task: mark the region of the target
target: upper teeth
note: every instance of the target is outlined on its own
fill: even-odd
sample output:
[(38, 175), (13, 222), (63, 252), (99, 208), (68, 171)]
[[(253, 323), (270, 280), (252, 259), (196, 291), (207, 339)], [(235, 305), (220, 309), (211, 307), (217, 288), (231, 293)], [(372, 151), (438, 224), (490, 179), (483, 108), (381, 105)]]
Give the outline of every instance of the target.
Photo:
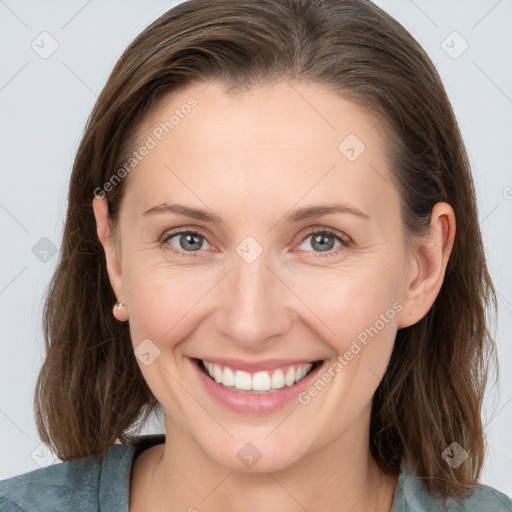
[(292, 386), (306, 375), (312, 367), (312, 363), (301, 365), (296, 368), (292, 366), (285, 368), (285, 372), (281, 369), (276, 369), (271, 374), (266, 371), (262, 371), (252, 374), (248, 372), (240, 370), (234, 370), (226, 366), (222, 369), (218, 364), (212, 363), (202, 360), (204, 366), (215, 381), (220, 384), (227, 387), (233, 387), (239, 390), (269, 391), (271, 389), (279, 389), (285, 386)]

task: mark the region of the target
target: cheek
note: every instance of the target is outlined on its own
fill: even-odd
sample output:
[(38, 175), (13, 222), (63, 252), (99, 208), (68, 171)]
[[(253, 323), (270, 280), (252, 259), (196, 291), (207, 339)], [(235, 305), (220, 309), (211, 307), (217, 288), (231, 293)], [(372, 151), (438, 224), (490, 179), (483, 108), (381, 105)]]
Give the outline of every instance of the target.
[(301, 278), (296, 280), (293, 288), (297, 295), (311, 312), (308, 317), (313, 319), (314, 330), (322, 334), (339, 355), (350, 349), (354, 339), (362, 346), (373, 338), (394, 340), (397, 313), (401, 310), (400, 297), (397, 285), (398, 279), (390, 268), (386, 273), (381, 265), (347, 269), (342, 272), (319, 276), (321, 279), (315, 278), (310, 274), (304, 273)]
[(130, 281), (129, 291), (127, 295), (127, 301), (129, 305), (129, 314), (130, 328), (132, 335), (132, 341), (135, 347), (143, 339), (149, 338), (159, 344), (163, 340), (178, 339), (176, 335), (180, 332), (188, 311), (190, 311), (191, 307), (198, 299), (197, 294), (189, 281), (183, 281), (163, 272), (149, 272), (132, 277)]
[[(138, 267), (125, 275), (125, 281), (127, 292), (127, 302), (129, 306), (129, 320), (132, 343), (144, 379), (156, 398), (166, 411), (171, 410), (178, 415), (183, 414), (186, 408), (183, 403), (183, 389), (178, 385), (174, 385), (175, 380), (182, 381), (184, 377), (178, 361), (169, 356), (180, 342), (188, 336), (194, 316), (193, 305), (198, 303), (200, 296), (196, 283), (190, 283), (195, 279), (190, 279), (164, 268), (160, 265), (151, 267), (146, 265)], [(145, 351), (150, 353), (150, 364), (145, 365), (141, 356)]]
[(196, 271), (183, 265), (180, 261), (171, 262), (154, 249), (146, 250), (128, 243), (123, 252), (126, 256), (123, 260), (123, 276), (126, 301), (128, 305), (130, 328), (132, 335), (133, 344), (137, 345), (143, 339), (147, 338), (161, 341), (178, 339), (177, 334), (183, 329), (183, 325), (187, 323), (189, 313), (199, 305), (200, 300), (207, 292), (210, 285), (204, 269)]
[(201, 324), (210, 321), (212, 317), (229, 307), (231, 290), (215, 285), (217, 283), (223, 284), (221, 278), (226, 269), (220, 268), (213, 269), (171, 266), (167, 263), (157, 263), (153, 265), (133, 261), (128, 272), (124, 273), (127, 303), (129, 304), (129, 319), (132, 341), (134, 348), (145, 339), (151, 339), (166, 355), (166, 364), (174, 366), (172, 352), (182, 341), (186, 342), (195, 331), (201, 328)]

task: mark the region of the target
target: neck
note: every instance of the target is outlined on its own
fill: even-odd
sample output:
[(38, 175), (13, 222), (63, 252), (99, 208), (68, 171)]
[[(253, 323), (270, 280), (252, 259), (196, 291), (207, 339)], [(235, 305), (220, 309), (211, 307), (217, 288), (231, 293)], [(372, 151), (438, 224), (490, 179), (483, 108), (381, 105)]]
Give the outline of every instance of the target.
[[(296, 509), (315, 510), (336, 510), (342, 512), (353, 512), (367, 510), (387, 512), (391, 510), (398, 475), (384, 472), (378, 466), (370, 453), (368, 432), (359, 422), (332, 442), (310, 453), (295, 463), (281, 470), (271, 472), (237, 471), (221, 466), (204, 452), (184, 430), (170, 418), (166, 416), (166, 444), (156, 446), (145, 452), (137, 459), (132, 476), (131, 500), (135, 493), (144, 497), (146, 508), (150, 499), (154, 510), (172, 510), (233, 511), (255, 512), (263, 510), (274, 512)], [(134, 497), (132, 510), (138, 510)]]

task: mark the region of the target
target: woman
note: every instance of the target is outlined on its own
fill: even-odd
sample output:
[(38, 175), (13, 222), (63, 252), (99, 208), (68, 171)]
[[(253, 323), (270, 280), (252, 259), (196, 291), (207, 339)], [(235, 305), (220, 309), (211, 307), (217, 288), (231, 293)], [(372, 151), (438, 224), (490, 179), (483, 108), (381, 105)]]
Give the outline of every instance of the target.
[[(62, 250), (44, 310), (47, 356), (38, 379), (35, 404), (40, 436), (64, 462), (1, 482), (0, 510), (189, 510), (216, 511), (367, 510), (387, 512), (441, 510), (512, 510), (510, 499), (479, 481), (485, 451), (480, 414), (488, 361), (494, 347), (485, 320), (485, 307), (496, 303), (494, 289), (486, 267), (470, 169), (457, 124), (437, 72), (419, 45), (397, 22), (366, 0), (265, 0), (261, 1), (191, 0), (171, 9), (136, 38), (117, 63), (91, 115), (74, 164)], [(165, 435), (136, 436), (137, 429), (158, 407), (164, 411)]]

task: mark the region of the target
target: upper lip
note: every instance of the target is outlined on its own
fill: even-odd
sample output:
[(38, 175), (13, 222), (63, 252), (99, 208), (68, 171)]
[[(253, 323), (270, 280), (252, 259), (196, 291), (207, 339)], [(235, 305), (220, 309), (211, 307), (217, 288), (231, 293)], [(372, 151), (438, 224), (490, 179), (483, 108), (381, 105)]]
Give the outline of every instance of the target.
[(232, 369), (245, 371), (250, 373), (254, 373), (260, 371), (268, 371), (293, 365), (298, 366), (319, 361), (319, 359), (268, 359), (260, 361), (247, 361), (240, 359), (210, 357), (205, 357), (197, 358), (212, 363), (217, 364), (220, 366), (227, 366)]

